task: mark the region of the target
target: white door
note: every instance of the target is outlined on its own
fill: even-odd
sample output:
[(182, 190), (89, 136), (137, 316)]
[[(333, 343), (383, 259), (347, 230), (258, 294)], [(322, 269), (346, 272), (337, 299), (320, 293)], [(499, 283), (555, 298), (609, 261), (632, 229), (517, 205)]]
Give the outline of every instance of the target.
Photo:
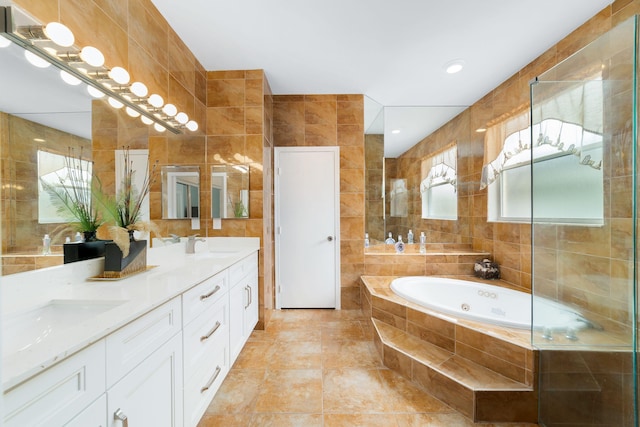
[(275, 219), (276, 308), (340, 308), (339, 251), (339, 147), (276, 147), (274, 164), (275, 176)]

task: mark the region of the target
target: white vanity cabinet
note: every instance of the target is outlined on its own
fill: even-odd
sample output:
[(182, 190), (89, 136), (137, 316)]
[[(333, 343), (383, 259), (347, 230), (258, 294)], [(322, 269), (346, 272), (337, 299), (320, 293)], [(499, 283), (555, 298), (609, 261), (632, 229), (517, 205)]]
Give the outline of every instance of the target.
[(258, 254), (254, 253), (229, 268), (230, 286), (229, 298), (230, 314), (229, 327), (230, 325), (230, 338), (231, 364), (233, 364), (254, 328), (258, 320)]
[(106, 337), (107, 419), (110, 427), (183, 427), (182, 387), (183, 383), (181, 298), (176, 297)]
[(184, 318), (183, 342), (184, 356), (184, 421), (185, 427), (196, 426), (229, 370), (229, 334), (228, 269), (199, 284), (183, 295), (183, 311), (189, 315)]
[[(12, 389), (4, 394), (4, 427), (51, 426), (59, 426), (64, 425), (88, 407), (105, 392), (105, 343), (103, 339), (87, 348), (39, 374), (30, 380)], [(85, 415), (85, 421), (90, 418), (84, 427), (105, 426), (105, 407), (102, 406), (102, 416), (97, 416), (93, 413)]]

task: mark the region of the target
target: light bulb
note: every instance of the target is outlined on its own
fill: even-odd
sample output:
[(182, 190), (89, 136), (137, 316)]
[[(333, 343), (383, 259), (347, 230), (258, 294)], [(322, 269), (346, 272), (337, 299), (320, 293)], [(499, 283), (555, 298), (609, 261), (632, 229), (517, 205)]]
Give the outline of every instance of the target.
[(92, 86), (87, 86), (87, 90), (90, 95), (94, 98), (98, 99), (104, 97), (105, 94), (101, 91)]
[(40, 57), (29, 51), (25, 50), (24, 55), (28, 62), (35, 66), (39, 68), (46, 68), (50, 66), (51, 64), (47, 61)]
[(117, 83), (123, 85), (128, 83), (130, 79), (130, 75), (129, 74), (124, 68), (120, 67), (115, 67), (110, 70), (108, 74), (111, 79)]
[(141, 117), (141, 121), (146, 125), (152, 125), (150, 124), (155, 123), (151, 119), (143, 115)]
[(100, 67), (104, 65), (105, 58), (103, 54), (97, 48), (90, 46), (85, 46), (80, 52), (80, 57), (84, 62), (93, 67)]
[(457, 59), (446, 63), (444, 67), (446, 72), (449, 74), (454, 74), (459, 72), (464, 68), (465, 62), (466, 61), (459, 59)]
[(81, 84), (81, 80), (67, 72), (63, 70), (60, 70), (60, 76), (63, 81), (68, 84), (74, 86)]
[(56, 44), (62, 47), (69, 47), (73, 45), (75, 40), (73, 34), (69, 28), (62, 24), (57, 22), (52, 22), (47, 24), (44, 28), (44, 32), (47, 37)]
[(0, 36), (0, 48), (4, 48), (9, 46), (11, 43), (11, 41), (2, 36)]
[(189, 120), (187, 113), (181, 112), (175, 116), (176, 121), (181, 124), (186, 124)]
[(177, 112), (177, 108), (172, 104), (166, 104), (162, 109), (162, 110), (167, 116), (171, 117), (175, 116)]
[(140, 116), (140, 113), (130, 107), (126, 107), (125, 112), (126, 110), (127, 115), (128, 115), (133, 118), (136, 118)]
[(185, 125), (187, 129), (191, 131), (196, 131), (198, 128), (198, 123), (192, 120), (188, 122), (187, 121), (186, 125)]
[(138, 97), (145, 97), (148, 93), (148, 91), (147, 86), (140, 82), (135, 82), (131, 85), (130, 89), (132, 93)]
[(109, 97), (108, 101), (109, 103), (113, 108), (118, 109), (122, 108), (124, 105), (119, 101), (113, 98)]
[(163, 126), (157, 123), (154, 124), (154, 129), (159, 132), (163, 132), (166, 131), (166, 128)]
[(156, 94), (152, 94), (148, 99), (149, 104), (156, 108), (160, 108), (164, 104), (164, 100), (163, 99), (160, 95)]

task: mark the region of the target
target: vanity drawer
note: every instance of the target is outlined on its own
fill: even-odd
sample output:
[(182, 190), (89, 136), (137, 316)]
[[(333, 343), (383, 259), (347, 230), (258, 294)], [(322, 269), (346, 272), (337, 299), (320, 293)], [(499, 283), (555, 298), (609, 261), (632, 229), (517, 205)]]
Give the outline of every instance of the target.
[(229, 267), (230, 282), (232, 286), (236, 284), (240, 281), (249, 273), (253, 270), (257, 269), (258, 258), (258, 254), (259, 253), (255, 252), (250, 255)]
[(106, 390), (105, 381), (105, 342), (102, 340), (44, 371), (33, 378), (4, 394), (4, 427), (53, 426), (63, 425), (85, 409)]
[(185, 364), (184, 369), (184, 377), (188, 380), (205, 364), (211, 364), (211, 355), (219, 349), (228, 346), (229, 334), (228, 322), (229, 316), (227, 299), (223, 298), (196, 318), (184, 328), (183, 336), (184, 360)]
[(182, 330), (180, 297), (177, 297), (144, 315), (118, 330), (106, 338), (106, 360), (107, 388), (111, 387), (116, 382), (134, 368), (177, 333)]
[(207, 355), (207, 364), (200, 367), (190, 379), (185, 378), (184, 397), (184, 427), (196, 427), (200, 419), (204, 413), (220, 387), (229, 370), (229, 359), (228, 342), (223, 345), (216, 347), (214, 352)]
[(183, 310), (183, 317), (184, 325), (186, 325), (202, 312), (211, 307), (227, 293), (228, 289), (228, 274), (226, 270), (213, 276), (197, 285), (183, 294), (182, 298)]

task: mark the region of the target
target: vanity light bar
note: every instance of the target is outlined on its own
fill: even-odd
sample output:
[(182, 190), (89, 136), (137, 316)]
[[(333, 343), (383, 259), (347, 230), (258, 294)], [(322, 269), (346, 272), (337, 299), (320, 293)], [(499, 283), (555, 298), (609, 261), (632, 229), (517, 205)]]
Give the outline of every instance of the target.
[[(63, 47), (60, 53), (61, 47), (47, 37), (43, 26), (31, 25), (17, 26), (13, 15), (16, 8), (9, 6), (0, 6), (0, 34), (17, 45), (50, 63), (59, 69), (75, 77), (89, 86), (103, 93), (116, 104), (120, 103), (129, 108), (129, 112), (146, 117), (145, 122), (154, 123), (156, 130), (163, 128), (175, 134), (180, 134), (182, 129), (197, 129), (197, 123), (192, 121), (195, 125), (188, 126), (179, 122), (172, 117), (156, 114), (157, 109), (150, 105), (148, 98), (142, 97), (131, 98), (125, 94), (132, 94), (131, 89), (127, 84), (116, 83), (110, 74), (121, 67), (108, 68), (101, 65), (97, 66), (91, 65), (82, 59), (82, 51), (75, 46)], [(54, 43), (55, 53), (40, 44)], [(111, 87), (111, 82), (116, 84)]]

